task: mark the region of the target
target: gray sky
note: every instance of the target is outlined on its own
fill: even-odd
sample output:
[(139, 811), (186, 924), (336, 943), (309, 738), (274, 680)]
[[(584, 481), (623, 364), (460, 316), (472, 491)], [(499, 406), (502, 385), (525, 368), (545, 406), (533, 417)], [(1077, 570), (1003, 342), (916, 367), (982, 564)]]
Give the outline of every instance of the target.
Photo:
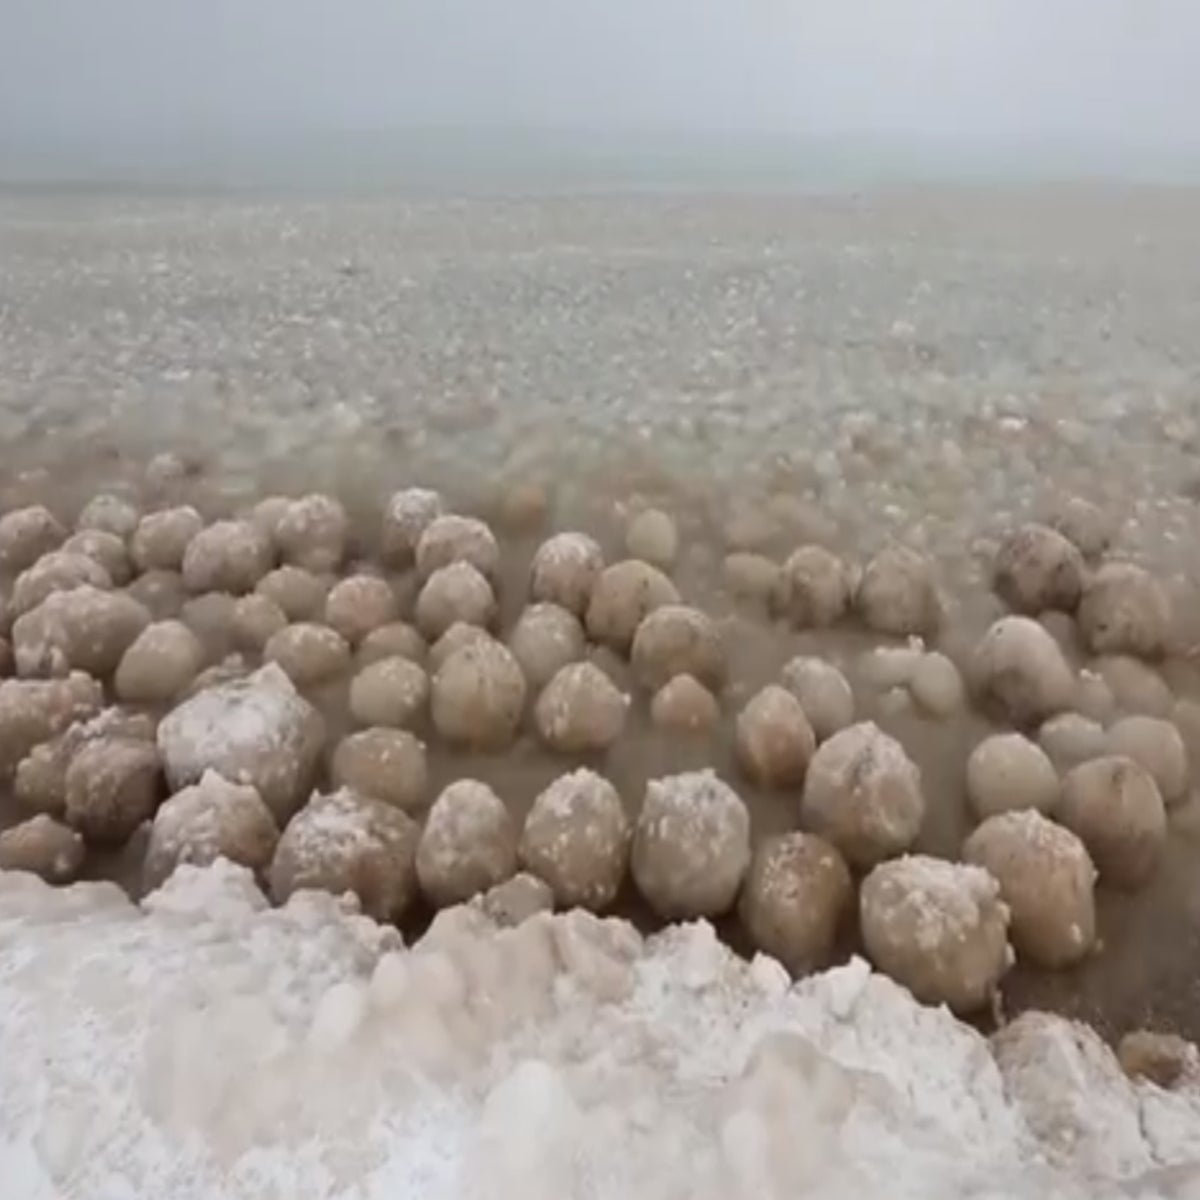
[(32, 140), (301, 131), (316, 128), (483, 121), (572, 127), (882, 133), (980, 139), (1070, 138), (1200, 148), (1200, 2), (1196, 0), (277, 0), (0, 0), (0, 136)]

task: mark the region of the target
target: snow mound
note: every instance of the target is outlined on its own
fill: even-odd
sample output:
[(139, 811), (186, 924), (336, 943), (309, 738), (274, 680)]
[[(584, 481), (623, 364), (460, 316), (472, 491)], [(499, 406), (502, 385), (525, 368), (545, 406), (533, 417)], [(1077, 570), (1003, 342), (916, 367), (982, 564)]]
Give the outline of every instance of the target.
[(183, 866), (138, 908), (107, 883), (53, 890), (31, 876), (0, 872), (0, 1177), (21, 1200), (161, 1196), (177, 1200), (362, 1197), (371, 1200), (637, 1200), (876, 1196), (899, 1198), (1190, 1197), (1200, 1194), (1200, 1091), (1165, 1092), (1126, 1081), (1099, 1040), (1068, 1022), (1039, 1015), (1006, 1029), (997, 1048), (943, 1011), (923, 1007), (859, 960), (792, 986), (777, 963), (761, 957), (748, 964), (728, 953), (705, 922), (674, 927), (645, 941), (627, 924), (579, 913), (534, 916), (515, 928), (497, 929), (476, 905), (445, 910), (415, 948), (360, 914), (348, 900), (309, 891), (272, 910), (245, 869), (221, 860), (206, 868)]

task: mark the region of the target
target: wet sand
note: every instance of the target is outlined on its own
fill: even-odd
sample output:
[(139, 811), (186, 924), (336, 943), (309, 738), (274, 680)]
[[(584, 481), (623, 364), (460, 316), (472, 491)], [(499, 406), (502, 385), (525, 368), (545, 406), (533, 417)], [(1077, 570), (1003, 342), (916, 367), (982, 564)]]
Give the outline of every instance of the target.
[[(959, 662), (999, 607), (985, 581), (998, 533), (1064, 495), (1097, 502), (1117, 525), (1116, 550), (1159, 571), (1178, 599), (1181, 653), (1161, 667), (1176, 696), (1200, 700), (1200, 675), (1184, 652), (1200, 635), (1197, 481), (1200, 476), (1200, 387), (1188, 354), (1200, 308), (1197, 197), (1178, 191), (1046, 192), (862, 197), (256, 203), (0, 198), (0, 410), (4, 508), (39, 500), (67, 519), (95, 491), (128, 488), (144, 505), (187, 499), (212, 518), (268, 493), (330, 489), (354, 513), (363, 556), (371, 557), (381, 500), (403, 485), (439, 486), (457, 508), (494, 521), (506, 555), (500, 593), (506, 630), (520, 609), (537, 533), (503, 528), (503, 500), (518, 482), (534, 482), (549, 499), (544, 530), (583, 528), (619, 557), (626, 504), (654, 503), (676, 516), (683, 548), (675, 579), (686, 600), (725, 620), (733, 668), (718, 736), (694, 747), (652, 731), (639, 696), (623, 739), (602, 763), (633, 812), (649, 777), (712, 764), (750, 804), (756, 836), (795, 826), (796, 797), (754, 791), (732, 765), (731, 728), (738, 706), (797, 652), (821, 654), (851, 674), (860, 711), (900, 738), (921, 768), (930, 811), (918, 848), (953, 858), (969, 825), (962, 785), (965, 756), (990, 726), (971, 712), (943, 722), (892, 711), (854, 671), (860, 653), (880, 641), (852, 627), (795, 634), (729, 593), (720, 568), (727, 550), (746, 542), (777, 558), (804, 540), (820, 540), (859, 563), (892, 536), (930, 552), (954, 603), (942, 646)], [(1109, 1038), (1142, 1024), (1200, 1038), (1200, 823), (1195, 799), (1174, 812), (1166, 860), (1148, 888), (1131, 897), (1098, 890), (1103, 951), (1077, 970), (1052, 974), (1019, 965), (1004, 982), (1007, 1010), (1038, 1006), (1091, 1020)], [(547, 782), (571, 764), (525, 739), (507, 755), (475, 759), (431, 745), (431, 793), (464, 774), (486, 779), (520, 816)], [(163, 487), (144, 482), (150, 456), (167, 449), (187, 456), (193, 472)], [(121, 857), (92, 859), (89, 872), (133, 883), (137, 846)], [(336, 690), (321, 701), (336, 725), (344, 707)], [(624, 912), (648, 920), (631, 896)], [(0, 823), (16, 817), (4, 797)]]

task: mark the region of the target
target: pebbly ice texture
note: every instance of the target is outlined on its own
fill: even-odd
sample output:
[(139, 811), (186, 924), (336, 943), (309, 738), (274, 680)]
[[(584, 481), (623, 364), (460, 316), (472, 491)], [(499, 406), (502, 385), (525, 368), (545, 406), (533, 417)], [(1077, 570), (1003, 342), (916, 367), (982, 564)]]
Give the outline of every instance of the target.
[[(442, 498), (414, 488), (392, 497), (375, 560), (359, 550), (344, 504), (324, 493), (266, 498), (237, 520), (206, 521), (192, 504), (133, 514), (96, 502), (86, 519), (121, 525), (136, 545), (124, 594), (101, 564), (60, 547), (37, 512), (12, 525), (49, 546), (16, 576), (10, 605), (17, 671), (78, 669), (61, 681), (11, 680), (10, 728), (0, 721), (20, 817), (4, 843), (11, 866), (66, 884), (102, 853), (141, 857), (140, 887), (160, 887), (180, 866), (228, 859), (253, 869), (279, 902), (296, 890), (350, 891), (382, 921), (404, 919), (418, 898), (433, 908), (476, 902), (512, 884), (515, 906), (605, 909), (634, 894), (648, 924), (720, 916), (798, 975), (834, 962), (857, 911), (868, 954), (919, 998), (971, 1012), (998, 993), (1009, 967), (1008, 936), (1027, 970), (1057, 971), (1101, 950), (1092, 886), (1143, 887), (1167, 851), (1166, 805), (1183, 806), (1191, 790), (1187, 726), (1168, 719), (1176, 700), (1165, 675), (1129, 653), (1107, 653), (1073, 673), (1083, 646), (1067, 617), (1008, 616), (931, 649), (948, 614), (930, 557), (891, 542), (859, 569), (811, 542), (791, 553), (777, 581), (792, 608), (755, 610), (753, 635), (808, 652), (768, 654), (756, 690), (741, 661), (750, 629), (691, 602), (686, 538), (661, 509), (641, 508), (626, 529), (625, 550), (640, 554), (606, 568), (600, 543), (583, 532), (550, 533), (526, 573), (507, 571), (509, 546), (480, 518), (444, 513)], [(955, 800), (964, 819), (983, 822), (960, 846), (971, 869), (919, 853), (945, 807), (888, 719), (905, 712), (958, 738), (973, 704), (987, 717), (1019, 726), (980, 737), (966, 757)], [(999, 547), (993, 581), (1010, 604), (1026, 612), (1083, 603), (1063, 581), (1082, 561), (1065, 535), (1041, 525), (1017, 527)], [(858, 627), (871, 641), (853, 666), (818, 653), (831, 621)], [(661, 771), (633, 774), (634, 805), (627, 805), (631, 755), (647, 735), (660, 739)], [(169, 594), (138, 586), (185, 565), (166, 618), (133, 597)], [(523, 792), (533, 764), (542, 775), (530, 805), (493, 770), (511, 769)], [(792, 814), (783, 833), (767, 805)], [(1070, 707), (1105, 714), (1108, 728)]]

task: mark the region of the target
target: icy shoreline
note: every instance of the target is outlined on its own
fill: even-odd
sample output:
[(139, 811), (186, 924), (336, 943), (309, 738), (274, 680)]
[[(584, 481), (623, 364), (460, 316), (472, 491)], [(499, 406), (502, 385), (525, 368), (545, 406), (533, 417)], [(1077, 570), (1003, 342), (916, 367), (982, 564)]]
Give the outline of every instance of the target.
[[(513, 629), (535, 539), (509, 522), (533, 496), (555, 528), (590, 530), (617, 551), (634, 498), (678, 517), (680, 593), (717, 619), (739, 617), (730, 717), (795, 654), (818, 655), (849, 671), (869, 647), (856, 629), (821, 638), (769, 625), (728, 580), (726, 556), (750, 550), (781, 559), (814, 538), (859, 563), (895, 538), (930, 555), (963, 608), (949, 657), (961, 659), (991, 618), (985, 597), (1001, 537), (1068, 496), (1094, 497), (1115, 520), (1113, 553), (1150, 567), (1178, 599), (1187, 644), (1197, 641), (1196, 456), (1200, 444), (1187, 351), (1200, 313), (1192, 194), (1103, 189), (811, 199), (773, 196), (574, 197), (436, 202), (0, 196), (0, 276), (16, 303), (3, 330), (5, 511), (43, 502), (64, 517), (110, 487), (148, 508), (194, 503), (209, 521), (279, 494), (327, 489), (372, 523), (396, 486), (437, 483), (457, 510), (489, 518), (506, 539), (503, 629)], [(537, 918), (519, 932), (467, 938), (460, 914), (416, 954), (392, 958), (384, 934), (319, 897), (263, 914), (228, 871), (181, 877), (139, 912), (109, 885), (48, 892), (30, 879), (0, 879), (0, 1195), (24, 1197), (565, 1197), (912, 1196), (1195, 1195), (1200, 1140), (1197, 1098), (1130, 1086), (1096, 1039), (1055, 1018), (1023, 1018), (1000, 1042), (1000, 1068), (982, 1038), (857, 965), (788, 990), (774, 970), (737, 963), (696, 928), (642, 940), (586, 917)], [(1195, 1035), (1195, 808), (1180, 807), (1156, 882), (1135, 898), (1099, 889), (1104, 951), (1076, 973), (1022, 979), (1005, 1002), (1088, 1014), (1111, 1036), (1144, 1026)], [(943, 724), (883, 707), (887, 695), (864, 677), (859, 699), (919, 759), (933, 819), (925, 849), (958, 856), (966, 757), (988, 730), (970, 710)], [(756, 813), (755, 838), (794, 825), (794, 811), (755, 793), (716, 739), (697, 765), (638, 724), (608, 765), (623, 798), (691, 764), (731, 771)], [(537, 796), (562, 764), (515, 754), (473, 763), (434, 749), (429, 792), (473, 772), (506, 799)], [(1200, 700), (1195, 664), (1172, 662), (1126, 687), (1133, 711)], [(773, 1070), (738, 1083), (754, 1048), (774, 1029), (793, 1039), (763, 1048)], [(152, 456), (169, 447), (180, 475), (154, 476)], [(197, 628), (222, 611), (209, 595), (193, 615)], [(615, 944), (602, 955), (589, 931), (605, 929)], [(896, 1093), (841, 1071), (871, 1071)]]
[(272, 911), (245, 872), (222, 861), (205, 870), (183, 867), (138, 909), (109, 883), (54, 890), (29, 875), (0, 872), (0, 1176), (22, 1200), (163, 1196), (178, 1200), (236, 1197), (737, 1197), (881, 1195), (892, 1197), (1200, 1196), (1200, 1086), (1169, 1092), (1126, 1081), (1114, 1058), (1091, 1031), (1058, 1018), (1028, 1013), (989, 1043), (943, 1011), (924, 1008), (859, 960), (794, 985), (771, 959), (745, 964), (720, 945), (706, 923), (674, 927), (644, 941), (625, 923), (578, 914), (533, 917), (515, 929), (498, 930), (475, 908), (449, 909), (414, 949), (335, 898), (309, 892)]

